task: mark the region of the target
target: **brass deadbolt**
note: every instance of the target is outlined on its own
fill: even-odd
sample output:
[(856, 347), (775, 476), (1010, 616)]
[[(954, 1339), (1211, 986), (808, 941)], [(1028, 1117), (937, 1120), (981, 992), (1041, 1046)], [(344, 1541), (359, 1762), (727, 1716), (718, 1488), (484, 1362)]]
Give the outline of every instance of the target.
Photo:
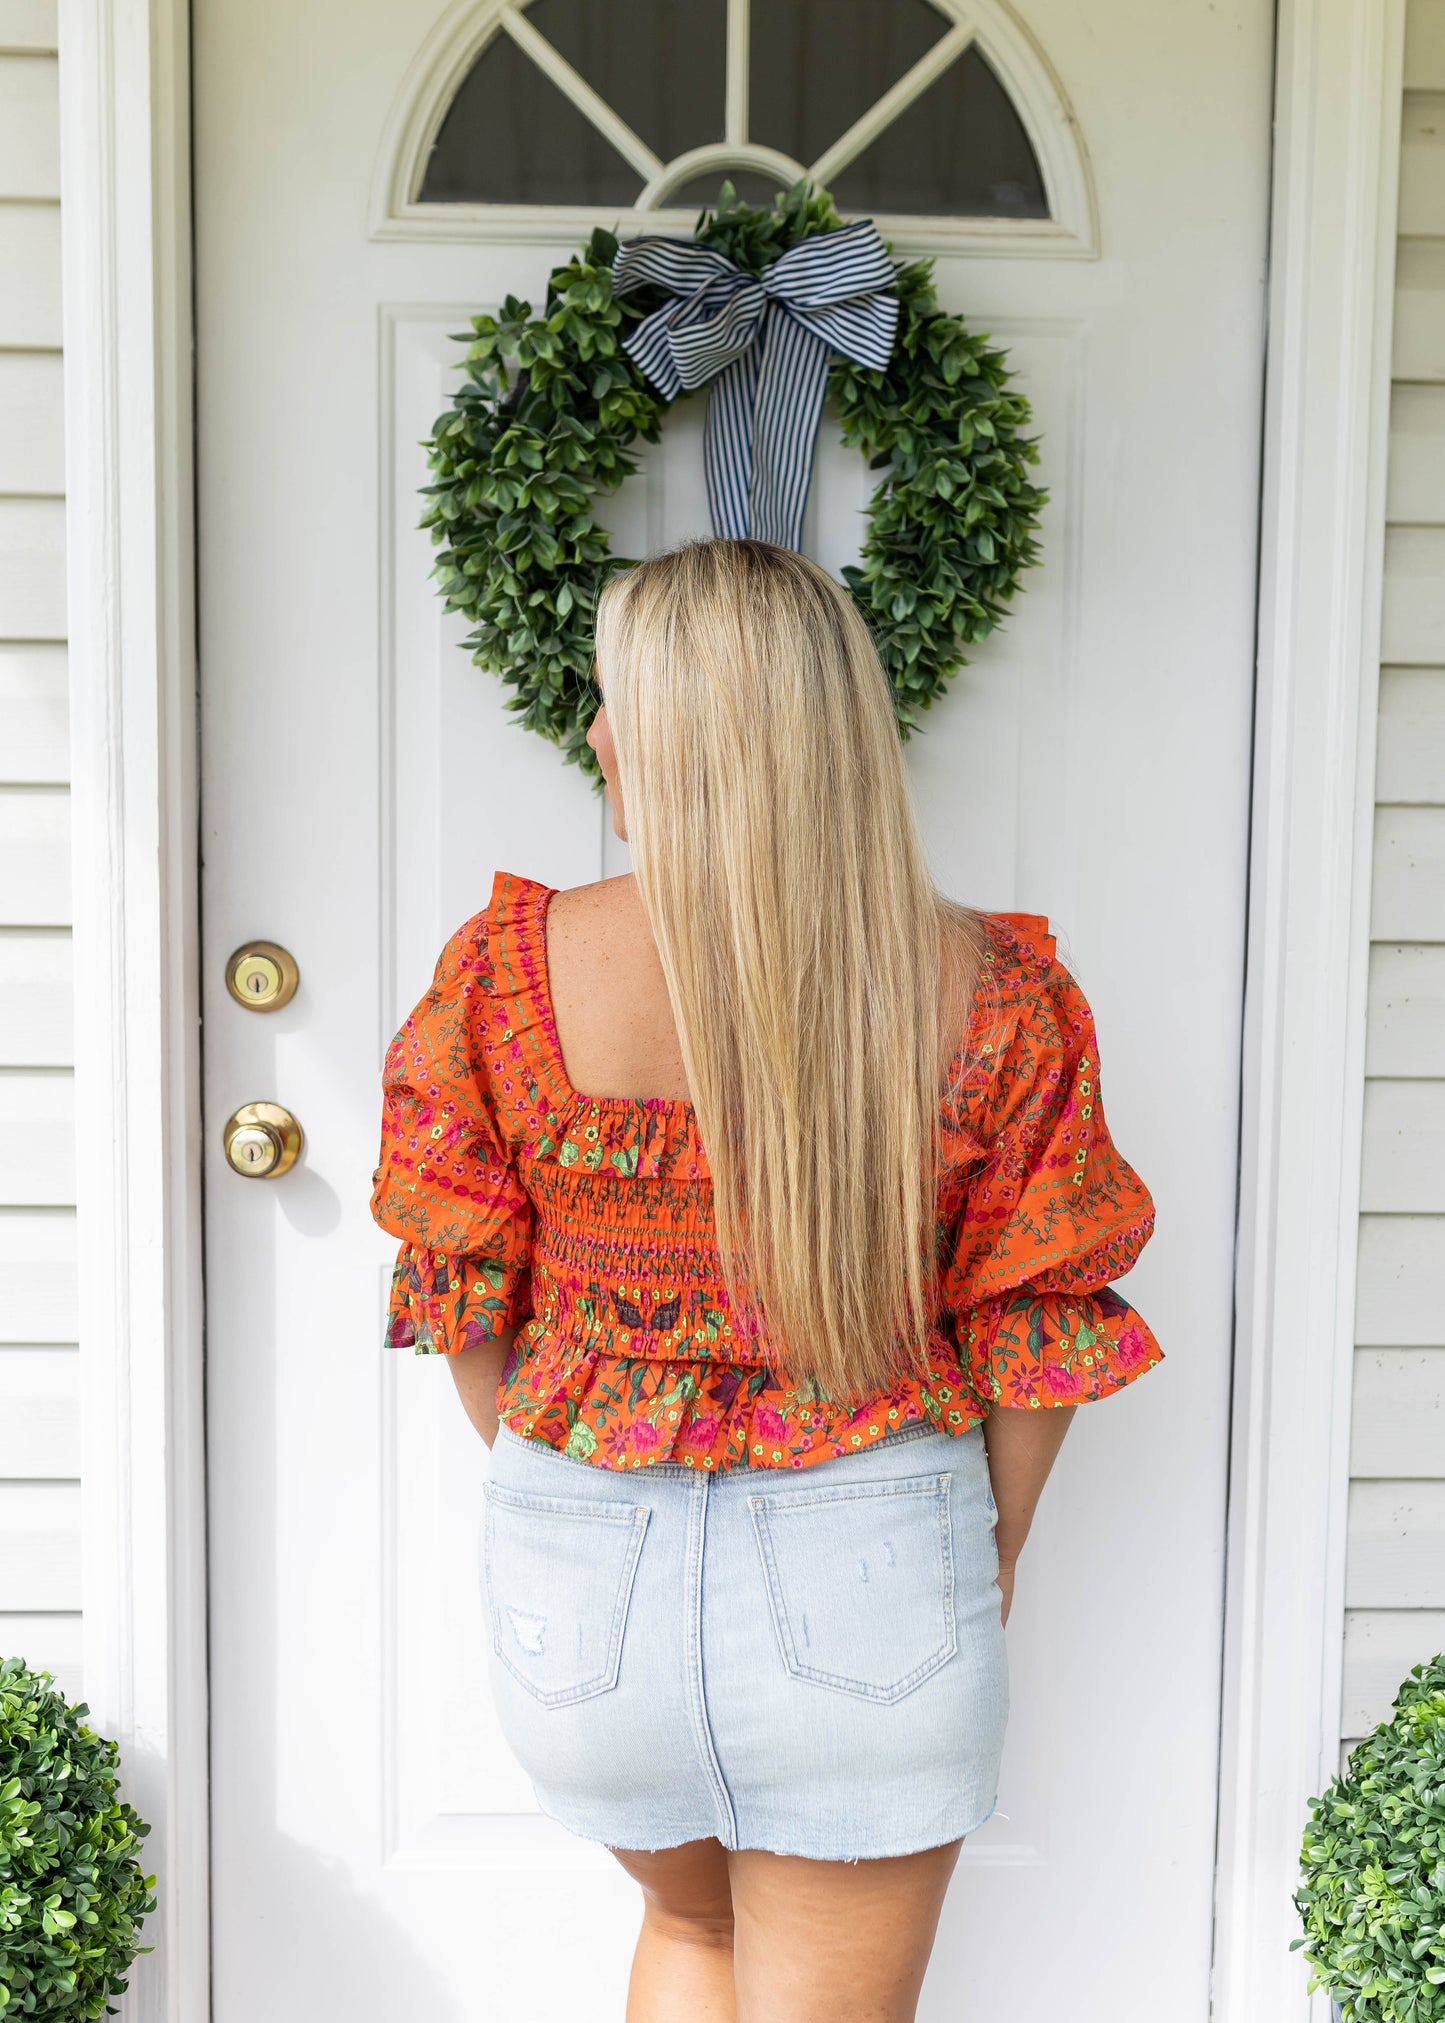
[(271, 1012), (287, 1004), (295, 994), (299, 980), (298, 966), (289, 952), (278, 944), (259, 940), (246, 943), (231, 955), (226, 966), (226, 986), (233, 999), (252, 1011)]
[(225, 1156), (232, 1169), (243, 1177), (258, 1179), (276, 1178), (294, 1165), (303, 1147), (303, 1133), (294, 1115), (282, 1106), (267, 1101), (242, 1105), (225, 1123), (223, 1138)]

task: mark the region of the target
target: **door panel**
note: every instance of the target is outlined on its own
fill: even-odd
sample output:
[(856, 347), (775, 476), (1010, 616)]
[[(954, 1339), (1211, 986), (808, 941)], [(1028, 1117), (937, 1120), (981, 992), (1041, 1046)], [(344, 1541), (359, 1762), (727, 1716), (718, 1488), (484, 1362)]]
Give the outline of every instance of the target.
[[(466, 316), (513, 293), (540, 300), (556, 239), (389, 241), (367, 236), (366, 198), (397, 89), (433, 9), (374, 0), (196, 0), (197, 183), (216, 2017), (605, 2020), (619, 2016), (638, 1909), (632, 1885), (538, 1812), (494, 1725), (477, 1574), (483, 1453), (439, 1361), (383, 1353), (381, 1315), (393, 1245), (369, 1221), (385, 1043), (428, 979), (444, 936), (484, 902), (498, 866), (567, 885), (623, 867), (598, 801), (549, 746), (517, 729), (428, 580), (420, 442), (449, 396)], [(1023, 11), (1069, 92), (1098, 192), (1101, 257), (973, 242), (937, 257), (947, 306), (1005, 343), (1034, 406), (1048, 488), (1043, 564), (908, 750), (931, 858), (949, 890), (986, 906), (1047, 912), (1098, 1014), (1111, 1127), (1155, 1192), (1159, 1234), (1124, 1287), (1161, 1334), (1167, 1361), (1147, 1381), (1078, 1414), (1028, 1545), (1009, 1633), (1013, 1709), (998, 1815), (965, 1845), (921, 2008), (923, 2017), (1149, 2023), (1207, 2016), (1242, 964), (1271, 22), (1264, 1), (1035, 0)], [(617, 545), (630, 554), (706, 529), (699, 401), (669, 416), (664, 442), (607, 509)], [(219, 1156), (223, 1119), (242, 1101), (287, 1104), (307, 1134), (303, 1161), (274, 1185), (238, 1179)], [(871, 480), (825, 421), (806, 545), (832, 568), (853, 553)], [(284, 1010), (260, 1017), (229, 1000), (223, 962), (245, 936), (266, 936), (297, 956), (302, 987)]]

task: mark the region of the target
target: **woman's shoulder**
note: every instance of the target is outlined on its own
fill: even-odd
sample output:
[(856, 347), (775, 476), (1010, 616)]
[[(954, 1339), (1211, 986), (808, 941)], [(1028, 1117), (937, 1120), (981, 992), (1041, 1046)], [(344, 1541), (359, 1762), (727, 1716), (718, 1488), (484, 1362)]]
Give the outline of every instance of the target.
[(635, 930), (646, 922), (634, 874), (628, 872), (596, 881), (550, 890), (548, 912), (551, 929), (560, 935), (616, 935)]
[(493, 964), (499, 955), (505, 959), (510, 943), (526, 948), (540, 936), (551, 900), (560, 895), (545, 882), (511, 870), (497, 869), (485, 904), (455, 927), (445, 943), (438, 959), (434, 988), (465, 977), (489, 990), (497, 983)]
[(1031, 1081), (1077, 1052), (1087, 1036), (1092, 1044), (1092, 1013), (1078, 985), (1059, 955), (1057, 940), (1047, 917), (1027, 912), (976, 912), (981, 946), (976, 985), (960, 1052), (964, 1092), (992, 1103), (1003, 1101), (1015, 1084)]
[(980, 914), (990, 955), (1000, 970), (1014, 972), (1021, 983), (1045, 981), (1058, 961), (1057, 943), (1046, 916), (1020, 912), (995, 912)]
[(1046, 916), (1020, 912), (973, 911), (975, 983), (964, 1036), (965, 1045), (977, 1048), (988, 1040), (987, 1053), (996, 1055), (1004, 1035), (1002, 1028), (1028, 1021), (1054, 993), (1067, 973), (1058, 959), (1057, 943)]
[(524, 873), (497, 868), (486, 904), (457, 930), (457, 936), (479, 943), (513, 928), (527, 929), (545, 917), (551, 924), (598, 923), (630, 921), (641, 912), (635, 878), (631, 872), (574, 886), (558, 887)]

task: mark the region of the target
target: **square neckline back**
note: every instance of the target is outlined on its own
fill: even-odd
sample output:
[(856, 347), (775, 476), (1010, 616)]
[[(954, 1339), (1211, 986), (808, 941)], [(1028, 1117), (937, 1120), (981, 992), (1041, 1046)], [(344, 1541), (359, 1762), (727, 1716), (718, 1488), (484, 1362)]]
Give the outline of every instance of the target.
[[(499, 869), (494, 872), (493, 890), (485, 913), (490, 922), (504, 924), (496, 909), (505, 887), (525, 889), (531, 900), (530, 930), (534, 940), (534, 987), (541, 1007), (549, 1065), (555, 1077), (565, 1103), (617, 1110), (640, 1107), (655, 1111), (668, 1111), (697, 1125), (696, 1106), (689, 1097), (597, 1095), (578, 1090), (567, 1069), (556, 1018), (547, 941), (547, 922), (551, 902), (561, 890), (524, 874)], [(983, 1007), (986, 983), (997, 952), (990, 935), (973, 991), (962, 1037), (950, 1060), (939, 1105), (946, 1107), (967, 1069)], [(1048, 929), (1045, 917), (1014, 913), (983, 913), (985, 924), (997, 922)]]

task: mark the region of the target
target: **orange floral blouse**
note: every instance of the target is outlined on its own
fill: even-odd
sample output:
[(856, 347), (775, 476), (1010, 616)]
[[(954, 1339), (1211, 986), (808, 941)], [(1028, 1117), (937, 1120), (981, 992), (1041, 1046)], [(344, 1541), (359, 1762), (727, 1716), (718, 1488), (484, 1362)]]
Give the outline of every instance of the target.
[(568, 1084), (552, 1012), (544, 947), (549, 886), (499, 872), (489, 905), (448, 941), (429, 991), (395, 1037), (385, 1061), (383, 1141), (372, 1206), (378, 1223), (403, 1241), (394, 1275), (388, 1341), (424, 1353), (451, 1353), (516, 1327), (498, 1391), (498, 1412), (512, 1430), (599, 1466), (799, 1467), (861, 1448), (908, 1422), (926, 1419), (956, 1435), (981, 1422), (993, 1405), (1048, 1407), (1105, 1397), (1163, 1359), (1153, 1333), (1110, 1284), (1132, 1267), (1153, 1230), (1153, 1201), (1106, 1131), (1092, 1013), (1038, 916), (986, 915), (987, 953), (958, 1062), (968, 1063), (942, 1113), (939, 1246), (941, 1299), (925, 1378), (909, 1376), (861, 1404), (836, 1401), (815, 1383), (792, 1385), (768, 1367), (765, 1343), (737, 1328), (717, 1268), (709, 1169), (691, 1104), (681, 1099), (590, 1098)]

